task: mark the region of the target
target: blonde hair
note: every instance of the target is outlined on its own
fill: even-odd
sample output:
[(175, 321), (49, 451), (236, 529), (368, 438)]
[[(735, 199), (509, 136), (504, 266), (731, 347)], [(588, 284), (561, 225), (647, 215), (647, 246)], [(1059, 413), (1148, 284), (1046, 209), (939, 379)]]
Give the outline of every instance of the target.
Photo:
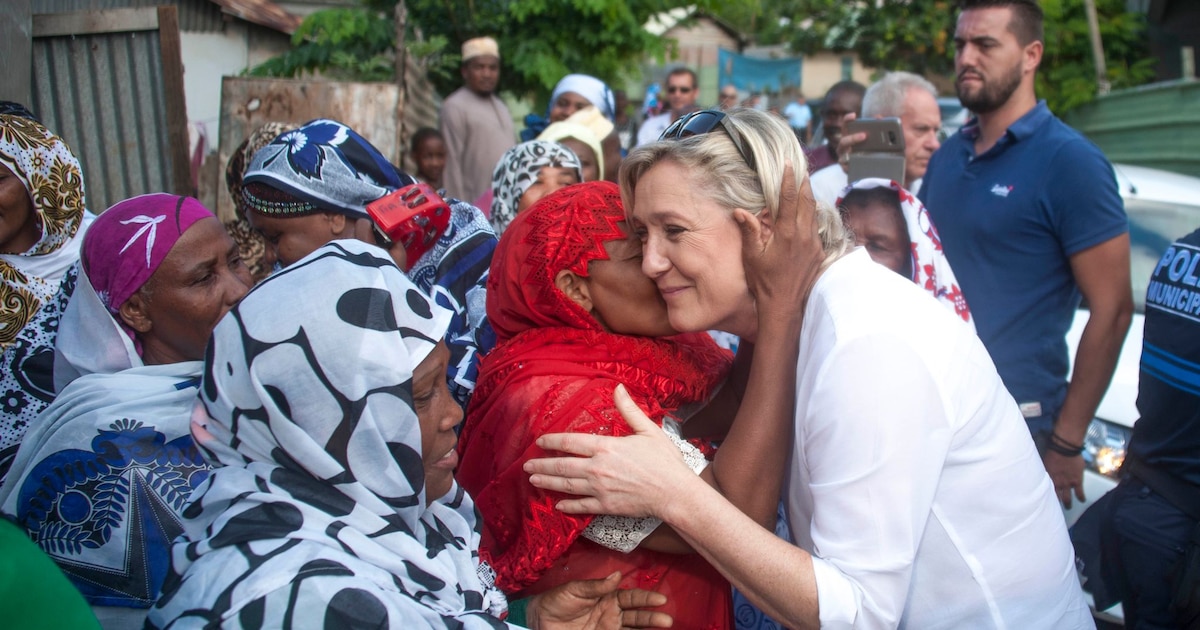
[[(747, 108), (738, 108), (726, 112), (725, 124), (733, 128), (743, 148), (756, 167), (752, 169), (725, 129), (676, 140), (665, 140), (637, 147), (622, 162), (619, 178), (623, 203), (628, 214), (633, 208), (633, 194), (638, 182), (653, 166), (663, 161), (673, 161), (693, 175), (687, 185), (693, 185), (730, 213), (737, 207), (757, 215), (765, 210), (772, 219), (778, 218), (781, 192), (781, 184), (787, 164), (792, 164), (797, 190), (807, 177), (807, 161), (794, 133), (784, 120), (774, 115)], [(817, 226), (827, 265), (854, 247), (852, 236), (845, 227), (837, 210), (830, 204), (816, 203)]]

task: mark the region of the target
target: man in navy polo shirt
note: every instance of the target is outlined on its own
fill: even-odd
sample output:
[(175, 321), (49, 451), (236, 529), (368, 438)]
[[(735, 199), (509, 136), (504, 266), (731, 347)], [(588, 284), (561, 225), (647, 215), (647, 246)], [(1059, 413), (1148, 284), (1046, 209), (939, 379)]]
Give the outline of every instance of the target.
[[(1132, 316), (1128, 226), (1111, 166), (1096, 147), (1056, 118), (1034, 94), (1035, 74), (1043, 52), (1042, 12), (1035, 0), (964, 0), (955, 31), (956, 89), (961, 102), (977, 116), (932, 157), (919, 195), (937, 226), (947, 255), (974, 316), (977, 330), (1007, 388), (1019, 403), (1061, 501), (1069, 507), (1072, 492), (1083, 501), (1081, 456), (1085, 433), (1109, 382)], [(1091, 310), (1077, 353), (1074, 373), (1068, 385), (1068, 349), (1064, 338), (1082, 295)]]

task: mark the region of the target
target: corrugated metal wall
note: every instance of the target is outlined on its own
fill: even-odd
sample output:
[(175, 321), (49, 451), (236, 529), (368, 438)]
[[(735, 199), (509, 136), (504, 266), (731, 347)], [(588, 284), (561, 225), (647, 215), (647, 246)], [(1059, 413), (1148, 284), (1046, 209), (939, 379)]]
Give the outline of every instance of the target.
[(1150, 85), (1111, 93), (1065, 114), (1064, 120), (1097, 144), (1111, 161), (1168, 170), (1188, 175), (1200, 177), (1200, 98), (1200, 81), (1184, 80)]
[[(159, 25), (159, 20), (169, 8), (92, 14), (83, 13), (34, 16), (32, 108), (45, 124), (66, 141), (82, 164), (88, 209), (98, 212), (123, 199), (140, 194), (159, 191), (182, 192), (180, 164), (182, 158), (182, 184), (187, 185), (186, 113), (181, 112), (183, 95), (176, 30), (174, 81), (164, 67), (164, 49), (159, 30), (139, 30), (145, 28), (175, 28), (174, 23)], [(70, 35), (60, 33), (90, 31), (117, 31)], [(121, 23), (130, 24), (129, 30), (122, 30)], [(175, 146), (183, 137), (183, 146)], [(178, 90), (174, 98), (167, 95)]]
[(59, 13), (100, 10), (120, 8), (140, 8), (162, 6), (177, 6), (179, 26), (181, 31), (196, 32), (219, 32), (224, 29), (225, 19), (220, 7), (209, 0), (34, 0), (34, 13)]
[(154, 31), (83, 36), (39, 38), (34, 40), (33, 106), (47, 125), (68, 142), (83, 166), (88, 204), (93, 211), (100, 211), (118, 201), (146, 191), (172, 189), (169, 162), (161, 157), (169, 154), (161, 80), (162, 73), (158, 37)]

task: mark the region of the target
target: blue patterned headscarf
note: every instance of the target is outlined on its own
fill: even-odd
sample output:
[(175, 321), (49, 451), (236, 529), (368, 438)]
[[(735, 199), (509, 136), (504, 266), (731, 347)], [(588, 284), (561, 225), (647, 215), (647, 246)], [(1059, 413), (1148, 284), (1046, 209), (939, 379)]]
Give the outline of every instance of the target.
[(356, 132), (340, 122), (326, 119), (317, 119), (282, 134), (252, 157), (244, 177), (243, 195), (248, 208), (268, 215), (299, 215), (322, 211), (330, 211), (353, 216), (367, 217), (366, 205), (399, 188), (417, 182), (412, 177), (394, 167), (381, 152)]

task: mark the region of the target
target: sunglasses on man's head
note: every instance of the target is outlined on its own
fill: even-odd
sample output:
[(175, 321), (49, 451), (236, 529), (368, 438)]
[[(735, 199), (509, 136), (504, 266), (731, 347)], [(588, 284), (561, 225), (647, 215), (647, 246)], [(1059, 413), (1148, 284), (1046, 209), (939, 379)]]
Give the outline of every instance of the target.
[(674, 86), (669, 86), (667, 90), (670, 94), (678, 93), (682, 93), (686, 94), (692, 91), (692, 87)]
[(719, 127), (724, 130), (747, 165), (752, 170), (756, 170), (755, 163), (748, 152), (744, 148), (740, 134), (727, 121), (727, 116), (725, 112), (710, 109), (693, 112), (682, 117), (670, 126), (660, 135), (659, 140), (679, 140), (693, 136), (706, 134)]

